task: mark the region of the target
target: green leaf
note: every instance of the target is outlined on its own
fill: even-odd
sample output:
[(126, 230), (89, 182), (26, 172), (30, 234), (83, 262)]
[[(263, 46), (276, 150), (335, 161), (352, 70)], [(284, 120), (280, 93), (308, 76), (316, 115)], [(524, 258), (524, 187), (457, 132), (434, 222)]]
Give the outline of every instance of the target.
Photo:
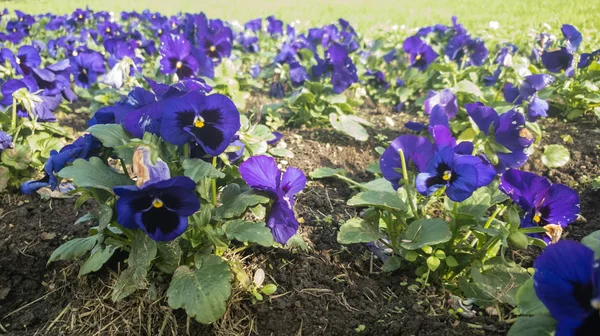
[(221, 199), (222, 205), (216, 209), (216, 216), (226, 219), (237, 217), (244, 213), (248, 207), (252, 207), (258, 204), (266, 203), (271, 200), (267, 197), (263, 196), (252, 190), (246, 191), (242, 193), (239, 185), (235, 184), (229, 184), (224, 189), (221, 195)]
[(274, 242), (272, 234), (269, 228), (267, 228), (265, 223), (258, 223), (250, 222), (239, 219), (236, 220), (228, 221), (222, 227), (229, 240), (234, 239), (243, 242), (251, 242), (256, 243), (262, 246), (273, 246)]
[(428, 267), (432, 272), (436, 271), (439, 267), (441, 262), (440, 263), (440, 259), (434, 256), (429, 256), (426, 261)]
[(110, 258), (118, 248), (117, 246), (106, 246), (100, 250), (96, 251), (95, 253), (91, 254), (81, 267), (79, 271), (78, 276), (80, 277), (87, 274), (98, 271)]
[(456, 86), (457, 91), (459, 92), (463, 92), (467, 93), (472, 94), (478, 97), (482, 97), (483, 96), (482, 92), (478, 86), (472, 82), (468, 80), (463, 80), (459, 82), (458, 82)]
[(523, 286), (526, 280), (530, 278), (529, 274), (521, 266), (509, 267), (505, 265), (501, 264), (500, 265), (496, 265), (484, 271), (477, 267), (473, 267), (471, 270), (471, 276), (477, 287), (497, 301), (508, 304), (512, 306), (516, 306), (516, 295), (519, 287)]
[(204, 178), (224, 178), (225, 174), (214, 167), (211, 164), (200, 159), (186, 159), (182, 165), (184, 169), (184, 175), (189, 177), (197, 183), (201, 181)]
[(378, 227), (360, 218), (353, 218), (348, 220), (341, 226), (339, 231), (337, 237), (338, 242), (342, 244), (363, 243), (372, 242), (378, 240), (381, 236)]
[(104, 147), (112, 148), (120, 146), (129, 144), (131, 140), (130, 136), (120, 124), (100, 124), (89, 127), (86, 131), (90, 133), (95, 137), (102, 142)]
[(309, 176), (314, 179), (325, 178), (331, 177), (337, 174), (343, 174), (345, 170), (341, 169), (336, 169), (325, 167), (320, 167), (309, 173)]
[(271, 148), (268, 152), (274, 156), (285, 158), (293, 158), (294, 156), (293, 152), (290, 150), (286, 148)]
[(568, 149), (561, 145), (554, 144), (547, 146), (541, 158), (544, 165), (550, 168), (556, 168), (561, 167), (567, 164), (570, 160), (570, 155)]
[(349, 200), (348, 200), (347, 204), (351, 206), (362, 207), (372, 206), (392, 211), (407, 211), (408, 209), (407, 205), (401, 200), (395, 192), (390, 192), (369, 190), (369, 191), (360, 192)]
[(357, 119), (350, 116), (342, 115), (335, 113), (330, 113), (329, 118), (330, 122), (333, 128), (350, 136), (355, 139), (359, 141), (367, 141), (369, 136), (366, 130)]
[(100, 208), (98, 212), (98, 225), (99, 229), (97, 230), (101, 231), (105, 229), (110, 223), (112, 219), (113, 213), (113, 208), (105, 204), (102, 204), (98, 207)]
[(453, 268), (453, 267), (457, 267), (459, 265), (457, 261), (454, 257), (455, 256), (448, 256), (445, 260), (447, 266)]
[(446, 221), (437, 218), (435, 219), (423, 219), (412, 222), (409, 226), (405, 234), (401, 244), (402, 247), (408, 250), (415, 250), (427, 246), (433, 246), (437, 244), (444, 243), (450, 240), (452, 236), (449, 225)]
[(175, 272), (167, 292), (169, 306), (175, 309), (183, 308), (190, 317), (194, 318), (201, 323), (207, 324), (215, 321), (222, 317), (226, 310), (226, 304), (231, 294), (231, 285), (232, 275), (228, 265), (219, 257), (214, 255), (203, 255), (197, 261), (196, 268), (190, 268), (186, 266), (180, 266)]
[(516, 300), (520, 315), (532, 315), (547, 314), (548, 311), (544, 304), (540, 301), (535, 292), (534, 287), (533, 278), (529, 278), (518, 290), (516, 294)]
[(98, 237), (94, 235), (89, 237), (81, 238), (76, 238), (69, 241), (63, 244), (56, 249), (52, 254), (49, 259), (48, 264), (55, 261), (64, 260), (71, 260), (82, 256), (92, 249), (96, 245)]
[(556, 321), (551, 316), (547, 315), (535, 315), (537, 316), (526, 317), (522, 316), (517, 318), (517, 319), (509, 331), (507, 336), (549, 336), (553, 335), (557, 325)]
[(1, 159), (2, 163), (17, 170), (24, 170), (28, 168), (31, 162), (31, 158), (30, 151), (29, 147), (24, 145), (19, 144), (15, 144), (14, 148), (10, 148), (5, 150), (1, 153)]
[(400, 268), (401, 266), (401, 258), (397, 256), (392, 256), (388, 258), (385, 261), (382, 268), (384, 272), (392, 272)]
[(585, 237), (581, 240), (581, 243), (586, 246), (593, 250), (595, 255), (595, 259), (600, 257), (600, 231), (595, 231)]
[(73, 183), (79, 187), (95, 187), (107, 190), (112, 192), (113, 186), (132, 185), (134, 182), (128, 177), (117, 172), (108, 166), (98, 157), (92, 157), (87, 161), (83, 159), (78, 159), (73, 162), (73, 165), (64, 168), (57, 174), (63, 178), (69, 178), (73, 179)]
[(379, 178), (372, 181), (365, 183), (361, 183), (362, 187), (368, 190), (383, 192), (387, 192), (391, 193), (396, 194), (396, 192), (393, 188), (392, 184), (387, 180), (384, 178)]
[(161, 242), (157, 243), (157, 251), (156, 260), (152, 263), (161, 271), (168, 274), (173, 274), (179, 265), (183, 252), (178, 242), (179, 241), (173, 241), (169, 242)]
[(141, 230), (137, 230), (134, 236), (128, 261), (128, 268), (121, 273), (116, 283), (111, 296), (113, 301), (117, 302), (127, 297), (137, 290), (146, 288), (147, 282), (147, 275), (153, 260), (157, 254), (157, 243), (149, 237)]

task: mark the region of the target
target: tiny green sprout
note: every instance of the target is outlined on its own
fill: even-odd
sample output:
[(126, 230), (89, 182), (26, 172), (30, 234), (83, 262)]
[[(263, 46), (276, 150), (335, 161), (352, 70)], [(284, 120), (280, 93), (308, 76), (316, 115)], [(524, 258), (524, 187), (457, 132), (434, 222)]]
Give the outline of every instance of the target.
[(266, 284), (261, 290), (262, 293), (266, 295), (270, 295), (274, 294), (277, 290), (277, 286), (274, 284)]
[(366, 326), (362, 324), (360, 325), (359, 326), (355, 328), (356, 333), (358, 333), (362, 332), (366, 330)]
[(333, 223), (333, 217), (330, 215), (324, 216), (322, 220), (326, 223), (330, 225), (334, 224)]

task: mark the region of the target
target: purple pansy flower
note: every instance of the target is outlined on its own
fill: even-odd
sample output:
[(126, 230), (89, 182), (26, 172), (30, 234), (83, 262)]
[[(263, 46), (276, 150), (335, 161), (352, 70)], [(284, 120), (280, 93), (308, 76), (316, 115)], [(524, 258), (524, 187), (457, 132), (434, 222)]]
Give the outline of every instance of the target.
[(161, 60), (161, 71), (166, 74), (177, 74), (178, 78), (183, 79), (193, 77), (200, 67), (198, 61), (192, 54), (192, 46), (190, 42), (182, 36), (170, 34), (162, 37), (160, 46)]
[(266, 18), (266, 19), (268, 23), (267, 26), (267, 31), (271, 36), (282, 35), (283, 35), (283, 23), (282, 21), (277, 19), (273, 16), (270, 16)]
[(70, 70), (74, 77), (74, 80), (77, 86), (84, 88), (89, 88), (96, 82), (99, 75), (104, 73), (106, 70), (103, 56), (97, 52), (89, 51), (91, 52), (80, 53), (70, 58)]
[(511, 83), (506, 83), (503, 92), (505, 100), (516, 105), (520, 105), (526, 103), (527, 116), (530, 121), (536, 121), (538, 117), (547, 117), (548, 103), (537, 96), (537, 92), (538, 92), (554, 82), (555, 78), (553, 76), (545, 74), (538, 74), (534, 75), (526, 76), (519, 88), (514, 87)]
[(454, 118), (458, 112), (458, 108), (456, 95), (449, 89), (445, 89), (439, 92), (429, 91), (427, 99), (424, 102), (424, 110), (426, 114), (431, 114), (431, 112), (436, 105), (441, 106), (444, 110), (449, 119)]
[(541, 56), (542, 62), (548, 71), (555, 73), (562, 71), (565, 71), (566, 76), (573, 76), (576, 64), (574, 54), (582, 41), (582, 34), (572, 25), (565, 24), (561, 28), (561, 30), (565, 39), (565, 47), (561, 47), (559, 50), (553, 51), (545, 51)]
[(410, 55), (410, 66), (418, 69), (421, 71), (425, 71), (428, 67), (439, 55), (417, 35), (413, 35), (405, 40), (403, 43), (403, 49), (406, 53)]
[(199, 144), (206, 153), (213, 156), (217, 156), (223, 152), (232, 141), (233, 137), (240, 127), (240, 115), (234, 103), (226, 96), (219, 94), (207, 96), (202, 92), (196, 91), (191, 91), (180, 98), (163, 105), (161, 128), (161, 134), (166, 141), (176, 145), (181, 145), (192, 142)]
[(303, 190), (306, 184), (306, 177), (301, 170), (293, 167), (288, 167), (286, 171), (282, 174), (277, 165), (274, 158), (262, 155), (260, 156), (253, 156), (239, 166), (239, 171), (242, 177), (251, 188), (266, 192), (274, 199), (267, 221), (267, 225), (271, 230), (274, 240), (281, 244), (286, 244), (289, 239), (297, 232), (299, 225), (296, 219), (293, 211), (294, 201), (294, 195)]
[(10, 135), (1, 130), (0, 131), (0, 153), (5, 150), (13, 147), (12, 138)]
[(532, 234), (533, 236), (544, 239), (544, 241), (554, 243), (560, 239), (563, 229), (569, 224), (576, 220), (580, 211), (579, 200), (579, 196), (573, 189), (561, 184), (551, 184), (547, 178), (528, 172), (512, 169), (508, 169), (501, 177), (501, 181), (499, 189), (506, 194), (526, 212), (521, 221), (521, 227), (534, 227), (538, 226), (546, 229), (546, 234)]
[(20, 74), (24, 76), (27, 76), (31, 74), (31, 69), (40, 66), (41, 62), (41, 58), (38, 51), (35, 47), (26, 45), (20, 47), (16, 55), (9, 49), (5, 48), (2, 49), (2, 58), (9, 61), (14, 69)]
[(416, 189), (422, 194), (428, 196), (440, 188), (445, 186), (447, 197), (456, 202), (460, 202), (470, 197), (475, 190), (481, 187), (488, 185), (496, 175), (496, 171), (479, 157), (468, 155), (457, 155), (452, 147), (445, 147), (437, 153), (429, 163), (425, 171), (417, 175), (416, 184)]
[(512, 110), (500, 115), (492, 108), (488, 107), (478, 101), (477, 103), (465, 105), (467, 112), (480, 131), (490, 138), (495, 143), (490, 148), (502, 148), (507, 150), (496, 150), (497, 162), (494, 162), (497, 171), (502, 172), (508, 168), (518, 168), (525, 164), (529, 155), (527, 151), (534, 141), (534, 137), (525, 126), (525, 120), (524, 115), (516, 111)]
[(383, 176), (386, 180), (390, 181), (394, 189), (398, 189), (404, 177), (401, 172), (401, 161), (399, 149), (403, 151), (407, 165), (411, 162), (414, 163), (419, 173), (426, 170), (428, 162), (432, 159), (434, 152), (434, 148), (430, 140), (425, 137), (410, 135), (402, 135), (393, 140), (388, 148), (383, 153), (380, 160), (380, 166)]
[(251, 20), (244, 24), (244, 28), (247, 30), (255, 32), (259, 32), (261, 30), (262, 26), (262, 19), (260, 18), (256, 18), (258, 19)]

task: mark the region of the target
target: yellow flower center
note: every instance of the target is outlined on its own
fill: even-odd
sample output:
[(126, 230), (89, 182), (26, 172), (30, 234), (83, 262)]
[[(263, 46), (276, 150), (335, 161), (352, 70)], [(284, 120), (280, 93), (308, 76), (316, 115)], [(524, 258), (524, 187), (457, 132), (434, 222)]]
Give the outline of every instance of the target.
[(111, 31), (111, 30), (108, 26), (105, 31), (107, 32), (105, 33), (110, 33)]
[(156, 15), (152, 15), (152, 19), (156, 19)]
[(155, 199), (152, 204), (153, 207), (155, 208), (159, 208), (163, 207), (164, 203), (159, 199)]
[(180, 61), (179, 60), (176, 64), (176, 68), (179, 69), (181, 69), (183, 67), (183, 63)]
[(417, 54), (415, 58), (417, 61), (421, 59), (422, 55), (421, 57), (421, 54)]
[(541, 218), (540, 214), (537, 214), (533, 217), (533, 221), (537, 223), (540, 223), (541, 219)]
[(79, 14), (78, 18), (81, 19), (83, 19), (83, 15), (81, 14)]
[(161, 35), (163, 34), (163, 30), (162, 29), (158, 29), (158, 34)]
[(18, 30), (15, 28), (13, 28), (12, 31), (15, 32)]
[(15, 60), (18, 65), (19, 63), (20, 65), (21, 61), (17, 56)]
[(83, 69), (82, 72), (84, 75), (87, 74), (87, 70), (85, 69)]
[(209, 49), (211, 51), (209, 52), (214, 52), (216, 49), (217, 48), (213, 45), (211, 45)]
[(72, 53), (73, 56), (77, 56), (78, 54), (78, 53), (75, 49)]
[(451, 179), (451, 175), (452, 176), (450, 171), (445, 171), (442, 177), (443, 180), (445, 181), (449, 181)]
[(21, 22), (25, 21), (24, 20), (23, 17), (19, 18), (20, 23)]
[(205, 123), (203, 118), (199, 116), (197, 116), (194, 120), (194, 127), (199, 128), (201, 128), (205, 126)]

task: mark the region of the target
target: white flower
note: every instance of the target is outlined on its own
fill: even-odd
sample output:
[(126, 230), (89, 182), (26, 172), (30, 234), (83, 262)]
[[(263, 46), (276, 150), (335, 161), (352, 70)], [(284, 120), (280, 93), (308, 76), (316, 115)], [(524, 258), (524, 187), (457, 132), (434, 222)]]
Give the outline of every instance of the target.
[(500, 25), (499, 26), (499, 22), (495, 21), (490, 21), (489, 23), (489, 27), (494, 30), (499, 29)]

